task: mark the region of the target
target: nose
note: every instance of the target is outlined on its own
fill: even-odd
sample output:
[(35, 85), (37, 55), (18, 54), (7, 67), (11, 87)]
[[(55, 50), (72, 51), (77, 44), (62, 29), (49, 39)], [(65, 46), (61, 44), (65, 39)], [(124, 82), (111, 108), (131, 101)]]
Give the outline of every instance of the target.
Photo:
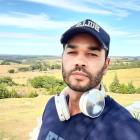
[(75, 67), (79, 67), (77, 66), (82, 67), (87, 67), (87, 65), (85, 57), (82, 55), (78, 55), (76, 58), (74, 63)]

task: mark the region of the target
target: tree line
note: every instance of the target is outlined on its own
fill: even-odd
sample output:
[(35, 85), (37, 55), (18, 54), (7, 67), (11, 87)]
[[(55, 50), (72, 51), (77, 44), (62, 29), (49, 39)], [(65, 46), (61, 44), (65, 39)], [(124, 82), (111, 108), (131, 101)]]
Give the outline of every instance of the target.
[[(46, 71), (52, 69), (50, 70), (55, 69), (61, 69), (61, 65), (57, 64), (54, 64), (50, 65), (52, 64), (42, 63), (38, 63), (36, 64), (31, 65), (28, 67), (22, 67), (18, 68), (19, 73), (20, 72), (24, 72), (36, 70), (42, 71)], [(14, 69), (10, 69), (9, 71), (8, 69), (8, 73), (15, 73), (15, 70)]]
[(113, 80), (113, 81), (109, 86), (109, 91), (114, 93), (129, 94), (133, 94), (137, 93), (140, 94), (140, 87), (137, 88), (134, 86), (132, 81), (128, 82), (128, 84), (127, 85), (123, 83), (120, 83), (118, 78), (116, 73)]
[[(57, 64), (51, 64), (53, 65), (46, 63), (36, 63), (38, 64), (34, 64), (28, 67), (22, 67), (17, 70), (19, 71), (23, 71), (21, 72), (25, 71), (29, 71), (36, 70), (44, 71), (48, 69), (60, 69), (61, 67), (61, 65)], [(139, 68), (140, 68), (140, 61), (136, 61), (138, 62), (128, 63), (121, 63), (123, 62), (119, 63), (112, 63), (114, 64), (111, 63), (108, 69), (111, 70), (124, 69)]]
[(10, 62), (17, 63), (18, 64), (20, 64), (23, 63), (19, 60), (10, 59), (6, 59), (2, 61), (0, 65), (10, 65)]
[[(12, 87), (14, 86), (20, 85), (16, 83), (12, 80), (12, 78), (8, 76), (6, 77), (1, 77), (0, 80), (0, 99), (9, 98), (24, 98), (22, 97), (27, 98), (31, 98), (39, 96), (38, 95), (36, 91), (30, 91), (28, 94), (24, 95), (18, 93), (17, 90), (16, 90)], [(13, 88), (11, 88), (11, 90), (8, 88), (9, 86)]]
[[(63, 88), (67, 86), (66, 83), (62, 80), (60, 80), (54, 77), (50, 76), (37, 76), (39, 77), (35, 77), (32, 79), (30, 81), (31, 86), (33, 86), (35, 88), (43, 88), (47, 89), (48, 93), (46, 94), (56, 94), (61, 92)], [(140, 94), (140, 88), (137, 88), (134, 86), (132, 81), (128, 82), (128, 84), (127, 85), (123, 83), (120, 83), (118, 78), (116, 73), (112, 82), (109, 86), (109, 91), (114, 93), (127, 94), (133, 94), (137, 93)], [(106, 85), (104, 84), (105, 91), (108, 92), (108, 89)]]
[(112, 63), (110, 64), (108, 69), (111, 70), (124, 69), (138, 68), (140, 68), (140, 61), (136, 61), (138, 62), (128, 63), (121, 63), (123, 62), (116, 63)]
[(56, 78), (52, 76), (39, 76), (37, 77), (33, 77), (35, 78), (31, 79), (30, 83), (32, 87), (37, 88), (45, 88), (47, 91), (46, 95), (47, 94), (51, 94), (49, 95), (53, 94), (56, 94), (60, 93), (63, 89), (64, 88), (67, 86), (65, 82), (62, 80)]
[(36, 64), (31, 65), (28, 67), (24, 67), (18, 68), (19, 73), (20, 72), (23, 72), (35, 70), (45, 71), (49, 69), (60, 69), (61, 67), (62, 66), (58, 64), (54, 64), (50, 65), (52, 64), (42, 63), (38, 63)]
[[(23, 85), (21, 86), (26, 86), (28, 85), (33, 87), (36, 88), (40, 88), (45, 89), (45, 93), (42, 93), (46, 95), (51, 95), (58, 94), (67, 86), (65, 82), (62, 80), (55, 78), (57, 77), (51, 76), (38, 76), (27, 80), (27, 85)], [(36, 91), (30, 91), (27, 95), (23, 95), (19, 94), (18, 93), (13, 87), (10, 91), (8, 87), (11, 86), (11, 87), (20, 85), (16, 83), (11, 79), (13, 78), (9, 77), (1, 77), (0, 80), (0, 99), (7, 98), (20, 98), (24, 97), (28, 98), (33, 97), (37, 97), (38, 95)], [(138, 88), (137, 88), (134, 86), (132, 81), (127, 84), (127, 85), (123, 83), (120, 83), (119, 80), (117, 76), (117, 74), (116, 73), (112, 82), (109, 86), (109, 91), (114, 93), (127, 94), (133, 94), (137, 93), (140, 94), (140, 87)], [(104, 84), (105, 91), (107, 92), (108, 90), (107, 86)]]

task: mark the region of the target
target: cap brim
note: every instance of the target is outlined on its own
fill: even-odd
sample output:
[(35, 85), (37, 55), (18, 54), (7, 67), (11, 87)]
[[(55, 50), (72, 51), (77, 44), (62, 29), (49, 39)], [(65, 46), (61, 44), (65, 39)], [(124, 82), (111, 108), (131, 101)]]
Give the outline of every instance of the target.
[(101, 39), (99, 37), (96, 32), (98, 31), (95, 31), (91, 30), (84, 26), (85, 27), (77, 27), (71, 28), (64, 33), (60, 41), (61, 41), (62, 44), (66, 44), (70, 38), (72, 38), (74, 35), (82, 33), (86, 33), (90, 34), (96, 38), (100, 43), (105, 50), (107, 51), (105, 47), (103, 46), (105, 46)]

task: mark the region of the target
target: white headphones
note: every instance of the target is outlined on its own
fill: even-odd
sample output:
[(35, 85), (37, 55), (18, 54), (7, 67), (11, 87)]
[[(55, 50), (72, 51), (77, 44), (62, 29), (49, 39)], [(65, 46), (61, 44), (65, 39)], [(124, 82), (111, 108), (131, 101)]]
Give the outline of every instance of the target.
[[(104, 108), (105, 104), (105, 98), (104, 100), (105, 95), (105, 91), (102, 82), (101, 84), (101, 88), (100, 92), (98, 89), (91, 89), (91, 90), (84, 93), (82, 95), (80, 99), (79, 104), (80, 109), (83, 113), (84, 114), (87, 116), (91, 117), (92, 118), (98, 117), (102, 112)], [(56, 95), (55, 98), (55, 104), (60, 121), (64, 121), (69, 119), (70, 117), (70, 115), (66, 99), (66, 97), (68, 94), (68, 87), (64, 88), (60, 94), (61, 95)]]

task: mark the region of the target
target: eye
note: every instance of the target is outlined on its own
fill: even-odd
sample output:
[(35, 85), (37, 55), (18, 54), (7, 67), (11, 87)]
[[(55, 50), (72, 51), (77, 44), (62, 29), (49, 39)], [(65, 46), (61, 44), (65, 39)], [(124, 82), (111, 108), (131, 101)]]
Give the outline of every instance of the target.
[(88, 53), (89, 56), (97, 56), (97, 55), (92, 53)]
[(76, 54), (76, 52), (69, 52), (66, 54)]

